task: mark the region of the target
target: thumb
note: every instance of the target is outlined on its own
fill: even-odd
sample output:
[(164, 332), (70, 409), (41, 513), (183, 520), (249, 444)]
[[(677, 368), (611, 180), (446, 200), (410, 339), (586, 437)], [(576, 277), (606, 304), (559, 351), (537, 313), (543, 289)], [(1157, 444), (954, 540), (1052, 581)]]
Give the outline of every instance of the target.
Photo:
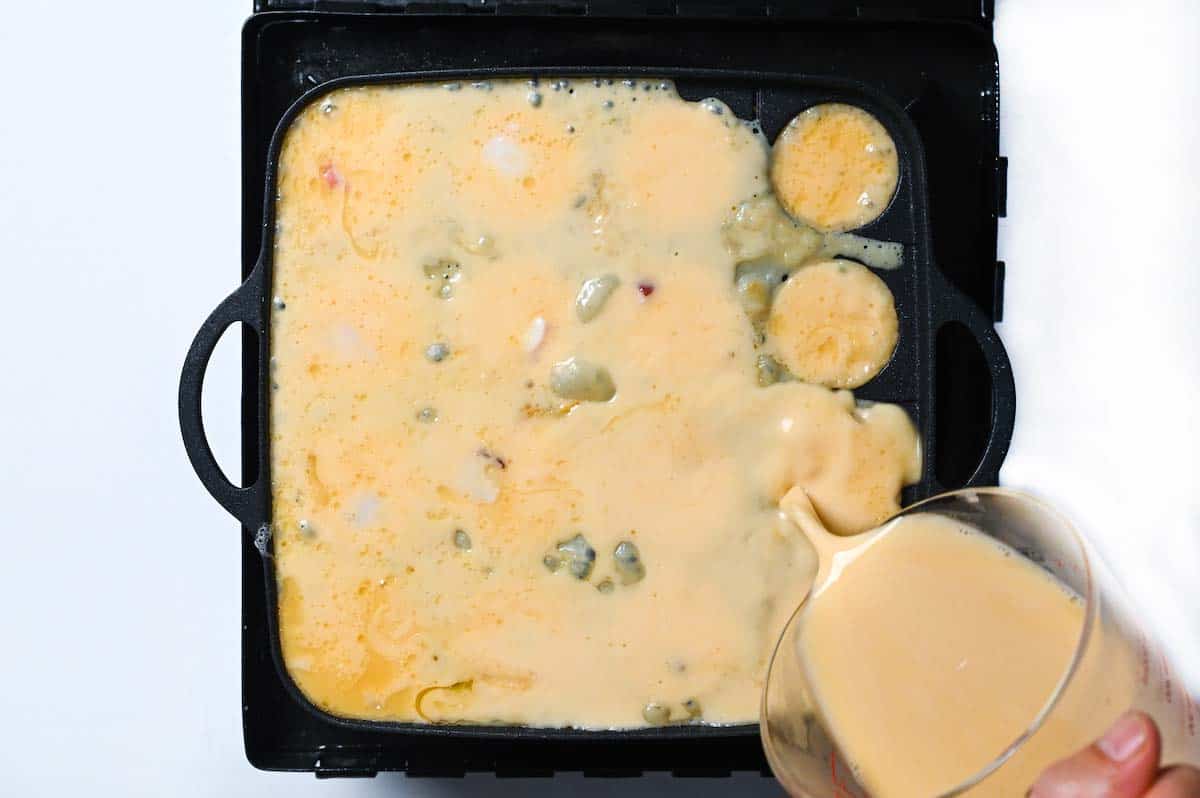
[(1140, 712), (1127, 712), (1095, 743), (1073, 755), (1052, 765), (1043, 772), (1030, 792), (1031, 798), (1139, 798), (1149, 789), (1157, 773), (1160, 745), (1158, 732), (1152, 720)]

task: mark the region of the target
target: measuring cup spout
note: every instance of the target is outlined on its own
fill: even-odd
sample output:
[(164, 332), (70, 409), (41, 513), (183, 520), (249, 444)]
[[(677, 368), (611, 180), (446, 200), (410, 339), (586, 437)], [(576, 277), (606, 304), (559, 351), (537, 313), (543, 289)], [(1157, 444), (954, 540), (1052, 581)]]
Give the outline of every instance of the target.
[(808, 539), (816, 551), (818, 559), (818, 569), (813, 583), (814, 589), (824, 584), (833, 566), (835, 557), (838, 553), (852, 549), (862, 544), (867, 533), (842, 537), (834, 534), (826, 528), (806, 491), (798, 485), (790, 489), (782, 498), (779, 503), (780, 510), (788, 520), (795, 524)]

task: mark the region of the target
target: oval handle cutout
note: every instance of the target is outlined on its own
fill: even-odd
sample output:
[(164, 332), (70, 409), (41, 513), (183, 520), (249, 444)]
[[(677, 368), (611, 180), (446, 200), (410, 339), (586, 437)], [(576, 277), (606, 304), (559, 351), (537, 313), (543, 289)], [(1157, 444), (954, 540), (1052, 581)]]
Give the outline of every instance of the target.
[(964, 487), (979, 467), (990, 438), (993, 413), (992, 401), (993, 393), (992, 376), (982, 348), (968, 327), (961, 322), (951, 321), (942, 325), (937, 332), (935, 342), (935, 434), (937, 443), (934, 464), (936, 479), (946, 490)]

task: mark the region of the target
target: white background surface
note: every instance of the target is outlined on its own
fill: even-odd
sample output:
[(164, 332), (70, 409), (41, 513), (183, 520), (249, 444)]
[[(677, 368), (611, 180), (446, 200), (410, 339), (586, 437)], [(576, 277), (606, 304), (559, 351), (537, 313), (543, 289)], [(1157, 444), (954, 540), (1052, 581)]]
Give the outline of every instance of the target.
[[(407, 781), (399, 776), (344, 783), (256, 772), (244, 761), (240, 726), (237, 526), (200, 488), (182, 453), (175, 412), (177, 376), (186, 345), (206, 314), (235, 284), (239, 254), (239, 30), (250, 0), (100, 3), (6, 3), (0, 31), (0, 68), (6, 77), (0, 116), (0, 259), (5, 275), (0, 312), (0, 604), (4, 609), (0, 656), (0, 791), (7, 795), (176, 796), (577, 794), (772, 795), (778, 790), (765, 780), (586, 782)], [(1200, 373), (1195, 195), (1199, 177), (1200, 5), (1189, 0), (1001, 0), (996, 31), (1002, 64), (1003, 150), (1011, 159), (1008, 219), (1001, 224), (1001, 256), (1008, 264), (1006, 320), (1000, 329), (1014, 361), (1020, 402), (1017, 430), (1004, 478), (1055, 500), (1089, 533), (1194, 676), (1200, 675), (1200, 507), (1197, 457)], [(207, 380), (209, 433), (223, 463), (237, 463), (237, 346), (227, 336)]]

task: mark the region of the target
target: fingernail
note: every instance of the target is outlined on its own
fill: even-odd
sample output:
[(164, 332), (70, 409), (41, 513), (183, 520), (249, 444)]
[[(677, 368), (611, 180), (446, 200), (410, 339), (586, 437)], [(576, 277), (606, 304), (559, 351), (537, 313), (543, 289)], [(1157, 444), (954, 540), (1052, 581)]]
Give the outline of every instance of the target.
[(1146, 725), (1143, 719), (1136, 713), (1127, 713), (1118, 720), (1100, 739), (1097, 743), (1097, 748), (1110, 760), (1114, 762), (1121, 762), (1130, 758), (1147, 740)]

